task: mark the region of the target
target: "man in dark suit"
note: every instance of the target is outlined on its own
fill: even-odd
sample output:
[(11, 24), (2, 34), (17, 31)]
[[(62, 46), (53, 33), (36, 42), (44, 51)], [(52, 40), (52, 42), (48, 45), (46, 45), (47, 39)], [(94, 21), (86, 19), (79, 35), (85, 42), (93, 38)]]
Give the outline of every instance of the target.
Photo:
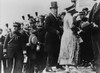
[(58, 9), (57, 2), (51, 2), (51, 8), (50, 6), (51, 13), (46, 17), (45, 24), (46, 33), (45, 38), (45, 51), (47, 54), (47, 71), (52, 70), (51, 67), (52, 66), (56, 66), (57, 64), (58, 56), (60, 47), (60, 43), (59, 32), (60, 32), (59, 21), (57, 17)]
[(3, 45), (5, 37), (2, 35), (3, 29), (0, 28), (0, 73), (1, 73), (1, 60), (3, 60)]
[(94, 5), (90, 13), (89, 20), (89, 21), (93, 26), (91, 29), (92, 45), (93, 45), (94, 58), (95, 62), (94, 63), (96, 67), (96, 73), (100, 73), (100, 4), (99, 0), (97, 0), (97, 1)]
[[(13, 26), (14, 26), (14, 31), (12, 33), (8, 34), (6, 38), (5, 39), (3, 47), (5, 53), (6, 51), (7, 53), (7, 55), (8, 65), (6, 69), (7, 73), (11, 73), (12, 69), (13, 69), (13, 72), (14, 73), (22, 73), (23, 61), (23, 53), (22, 46), (23, 48), (23, 43), (22, 39), (23, 39), (21, 32), (20, 34), (21, 24), (19, 22), (15, 22)], [(15, 62), (13, 62), (14, 60), (15, 58)], [(14, 64), (14, 68), (13, 68), (13, 64)]]

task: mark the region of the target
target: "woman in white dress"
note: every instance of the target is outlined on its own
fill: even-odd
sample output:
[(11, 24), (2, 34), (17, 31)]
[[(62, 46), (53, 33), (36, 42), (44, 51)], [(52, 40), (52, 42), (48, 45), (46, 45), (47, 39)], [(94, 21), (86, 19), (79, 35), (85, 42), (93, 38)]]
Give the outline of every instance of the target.
[(78, 46), (76, 34), (75, 36), (72, 30), (73, 24), (73, 16), (72, 15), (74, 10), (76, 10), (72, 8), (74, 7), (70, 8), (72, 7), (69, 8), (66, 8), (67, 11), (65, 17), (64, 16), (64, 21), (63, 30), (64, 30), (61, 40), (60, 51), (58, 61), (59, 65), (75, 65), (76, 61), (77, 58), (78, 60), (77, 56), (78, 58), (78, 53), (77, 49), (78, 51)]

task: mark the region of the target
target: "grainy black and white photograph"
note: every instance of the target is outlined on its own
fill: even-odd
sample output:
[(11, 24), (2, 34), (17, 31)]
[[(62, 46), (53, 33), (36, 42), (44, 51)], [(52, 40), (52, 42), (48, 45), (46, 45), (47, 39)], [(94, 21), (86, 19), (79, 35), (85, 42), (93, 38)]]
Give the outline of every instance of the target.
[(0, 73), (100, 73), (100, 0), (0, 0)]

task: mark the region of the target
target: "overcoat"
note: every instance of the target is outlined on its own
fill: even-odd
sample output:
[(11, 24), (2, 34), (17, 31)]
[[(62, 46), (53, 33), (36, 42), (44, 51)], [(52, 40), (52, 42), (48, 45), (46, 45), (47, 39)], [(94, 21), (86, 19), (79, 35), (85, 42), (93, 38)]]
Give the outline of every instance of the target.
[(4, 43), (3, 48), (6, 49), (7, 49), (7, 58), (12, 58), (16, 55), (19, 56), (20, 55), (21, 57), (23, 49), (22, 48), (23, 44), (22, 46), (23, 43), (22, 38), (23, 40), (22, 34), (19, 32), (14, 32), (9, 34), (8, 34), (4, 41)]
[(97, 27), (95, 27), (91, 28), (91, 33), (92, 35), (91, 34), (92, 40), (93, 45), (92, 43), (93, 46), (93, 49), (94, 53), (95, 63), (100, 64), (100, 2), (98, 6), (97, 7), (97, 3), (95, 3), (90, 13), (89, 18), (89, 22), (91, 23), (92, 22), (96, 24), (97, 25), (99, 26)]
[[(51, 53), (51, 52), (58, 52), (60, 48), (60, 38), (59, 38), (59, 33), (58, 32), (60, 32), (60, 27), (59, 26), (60, 24), (59, 23), (61, 23), (59, 22), (59, 19), (52, 14), (50, 13), (46, 18), (46, 20), (45, 20), (45, 26), (44, 26), (46, 31), (46, 35), (45, 35), (45, 51)], [(57, 32), (57, 31), (59, 31)]]
[(0, 39), (0, 61), (3, 57), (3, 45), (5, 37), (3, 36), (1, 36)]

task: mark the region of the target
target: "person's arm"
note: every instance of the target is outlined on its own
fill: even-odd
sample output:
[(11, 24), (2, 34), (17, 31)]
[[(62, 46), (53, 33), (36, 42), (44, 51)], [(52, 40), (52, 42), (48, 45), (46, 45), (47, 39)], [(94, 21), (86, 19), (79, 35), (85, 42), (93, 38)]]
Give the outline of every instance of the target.
[(8, 34), (5, 38), (3, 46), (3, 51), (6, 52), (8, 45), (8, 43), (10, 39), (10, 34)]

